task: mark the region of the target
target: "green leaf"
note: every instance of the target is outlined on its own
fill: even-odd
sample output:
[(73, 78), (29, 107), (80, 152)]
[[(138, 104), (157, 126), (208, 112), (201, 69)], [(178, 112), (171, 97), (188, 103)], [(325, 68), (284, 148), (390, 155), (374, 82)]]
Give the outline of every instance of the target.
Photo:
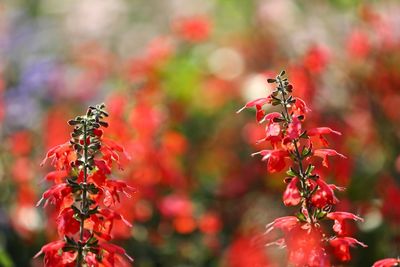
[(315, 166), (310, 164), (309, 166), (308, 164), (308, 167), (305, 173), (307, 177), (308, 176), (309, 176), (315, 168)]
[(295, 214), (297, 215), (296, 216), (300, 221), (304, 222), (308, 221), (307, 220), (304, 214), (300, 212)]
[(294, 177), (295, 176), (299, 176), (299, 175), (291, 166), (290, 168), (286, 173), (290, 176)]

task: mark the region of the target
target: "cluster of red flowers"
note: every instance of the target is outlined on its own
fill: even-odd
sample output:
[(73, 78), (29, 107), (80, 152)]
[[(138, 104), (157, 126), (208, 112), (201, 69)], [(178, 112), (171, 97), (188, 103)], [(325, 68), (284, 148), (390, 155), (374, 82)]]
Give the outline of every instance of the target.
[[(333, 134), (340, 135), (340, 133), (327, 127), (320, 127), (306, 130), (303, 125), (307, 114), (310, 110), (302, 99), (292, 96), (293, 87), (285, 76), (285, 72), (283, 71), (274, 79), (268, 79), (268, 83), (273, 83), (278, 86), (268, 97), (257, 99), (246, 104), (239, 112), (245, 108), (256, 108), (256, 118), (259, 123), (266, 122), (265, 137), (258, 142), (269, 142), (272, 149), (265, 149), (253, 154), (260, 154), (267, 163), (268, 172), (278, 172), (283, 170), (289, 161), (292, 164), (287, 172), (288, 177), (285, 179), (286, 189), (283, 194), (283, 201), (286, 206), (299, 206), (299, 212), (294, 216), (279, 217), (267, 226), (267, 233), (275, 229), (281, 229), (284, 237), (272, 243), (288, 249), (288, 262), (294, 266), (331, 266), (331, 262), (336, 260), (348, 262), (351, 258), (349, 248), (358, 245), (366, 247), (366, 245), (351, 237), (347, 236), (346, 225), (346, 220), (363, 221), (360, 217), (348, 212), (332, 211), (338, 201), (334, 191), (340, 191), (344, 189), (327, 183), (321, 176), (316, 159), (322, 158), (322, 165), (328, 168), (328, 157), (333, 156), (345, 157), (329, 147), (325, 135)], [(263, 106), (267, 104), (283, 107), (280, 112), (266, 113)], [(322, 220), (333, 221), (332, 231), (322, 228)], [(335, 260), (331, 255), (335, 255)]]
[(103, 104), (88, 108), (86, 115), (77, 117), (67, 122), (74, 127), (70, 141), (52, 148), (47, 154), (42, 164), (48, 159), (52, 159), (52, 164), (56, 170), (48, 173), (45, 179), (53, 183), (52, 187), (44, 192), (39, 204), (43, 201), (45, 207), (49, 202), (55, 206), (57, 228), (60, 239), (45, 245), (36, 256), (45, 253), (44, 266), (130, 266), (123, 256), (131, 260), (123, 248), (107, 242), (112, 238), (112, 231), (115, 220), (120, 220), (130, 226), (129, 222), (120, 214), (111, 208), (119, 201), (121, 192), (127, 195), (132, 191), (131, 187), (121, 180), (109, 179), (113, 162), (119, 163), (119, 153), (123, 152), (123, 148), (113, 142), (103, 137), (102, 127), (108, 127), (108, 123), (102, 120), (109, 115), (104, 110), (105, 106)]

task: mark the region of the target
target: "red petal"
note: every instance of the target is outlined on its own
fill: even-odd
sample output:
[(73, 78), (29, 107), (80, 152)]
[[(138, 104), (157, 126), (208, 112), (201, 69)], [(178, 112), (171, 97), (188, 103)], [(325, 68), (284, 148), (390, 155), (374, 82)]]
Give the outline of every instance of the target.
[(269, 99), (267, 98), (260, 98), (258, 99), (257, 99), (247, 103), (247, 104), (237, 111), (236, 113), (238, 113), (245, 109), (245, 108), (249, 108), (254, 107), (257, 105), (261, 106), (267, 103), (268, 103)]
[(283, 197), (283, 201), (286, 206), (291, 206), (289, 205), (295, 206), (299, 204), (301, 200), (301, 197), (300, 192), (298, 188), (298, 184), (299, 180), (297, 177), (294, 177), (287, 186), (285, 191), (284, 192)]
[(328, 134), (332, 134), (341, 135), (341, 133), (337, 131), (335, 131), (328, 127), (317, 127), (319, 128), (314, 128), (307, 131), (307, 134), (310, 136), (321, 135)]

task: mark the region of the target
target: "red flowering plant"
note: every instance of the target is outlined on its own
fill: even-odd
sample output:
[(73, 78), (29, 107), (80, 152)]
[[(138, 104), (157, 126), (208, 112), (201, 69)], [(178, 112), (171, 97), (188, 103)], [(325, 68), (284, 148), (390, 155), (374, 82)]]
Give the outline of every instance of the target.
[[(293, 87), (285, 76), (285, 70), (275, 77), (266, 81), (276, 84), (276, 88), (268, 97), (257, 99), (246, 104), (239, 112), (246, 108), (256, 108), (256, 118), (259, 123), (266, 123), (265, 136), (260, 142), (269, 142), (271, 148), (262, 150), (252, 155), (262, 155), (262, 160), (267, 162), (267, 168), (269, 172), (281, 172), (290, 161), (291, 165), (287, 173), (288, 177), (284, 180), (287, 185), (283, 195), (283, 203), (287, 206), (295, 206), (300, 208), (296, 216), (287, 216), (275, 219), (272, 223), (268, 224), (266, 234), (275, 229), (279, 229), (284, 233), (282, 238), (268, 245), (275, 244), (281, 247), (287, 247), (288, 253), (288, 261), (291, 266), (330, 266), (335, 259), (329, 255), (334, 254), (337, 261), (347, 261), (351, 259), (349, 248), (358, 245), (366, 247), (366, 245), (351, 237), (347, 236), (346, 225), (347, 220), (362, 221), (360, 217), (348, 212), (332, 211), (338, 200), (334, 193), (344, 189), (328, 183), (319, 175), (323, 172), (318, 170), (316, 159), (321, 158), (323, 167), (328, 167), (328, 157), (334, 156), (345, 157), (345, 156), (327, 147), (328, 143), (325, 136), (331, 134), (341, 135), (340, 133), (327, 127), (320, 127), (306, 130), (303, 125), (307, 114), (310, 110), (302, 99), (292, 96)], [(279, 106), (283, 109), (279, 112), (266, 113), (262, 106), (266, 105)], [(325, 230), (322, 226), (323, 221), (333, 221), (332, 231)]]
[(111, 141), (103, 137), (103, 127), (108, 127), (108, 123), (103, 119), (109, 115), (104, 109), (105, 104), (90, 106), (86, 114), (69, 121), (69, 125), (74, 126), (70, 141), (50, 149), (42, 163), (42, 165), (50, 158), (56, 170), (48, 173), (45, 179), (53, 183), (50, 189), (44, 192), (39, 204), (43, 202), (45, 207), (49, 202), (55, 206), (57, 228), (60, 239), (45, 245), (35, 257), (44, 253), (44, 266), (129, 266), (123, 255), (132, 261), (123, 248), (107, 242), (112, 239), (112, 229), (115, 221), (120, 220), (130, 226), (129, 222), (120, 214), (112, 208), (119, 200), (121, 192), (127, 195), (133, 189), (121, 180), (109, 179), (113, 162), (119, 163), (119, 157), (118, 153), (123, 152), (123, 148)]

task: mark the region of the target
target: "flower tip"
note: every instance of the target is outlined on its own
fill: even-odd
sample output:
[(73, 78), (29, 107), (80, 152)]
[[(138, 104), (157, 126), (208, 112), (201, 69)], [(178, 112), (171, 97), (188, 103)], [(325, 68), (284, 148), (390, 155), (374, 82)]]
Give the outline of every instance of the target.
[(129, 258), (127, 259), (131, 262), (134, 262), (134, 259), (131, 257), (126, 253), (124, 254), (126, 258)]
[(33, 258), (34, 259), (38, 257), (43, 253), (42, 249), (34, 255)]
[(236, 115), (237, 114), (243, 111), (246, 107), (247, 106), (243, 106), (243, 107), (236, 111)]
[(36, 203), (36, 207), (39, 207), (44, 199), (43, 197)]

